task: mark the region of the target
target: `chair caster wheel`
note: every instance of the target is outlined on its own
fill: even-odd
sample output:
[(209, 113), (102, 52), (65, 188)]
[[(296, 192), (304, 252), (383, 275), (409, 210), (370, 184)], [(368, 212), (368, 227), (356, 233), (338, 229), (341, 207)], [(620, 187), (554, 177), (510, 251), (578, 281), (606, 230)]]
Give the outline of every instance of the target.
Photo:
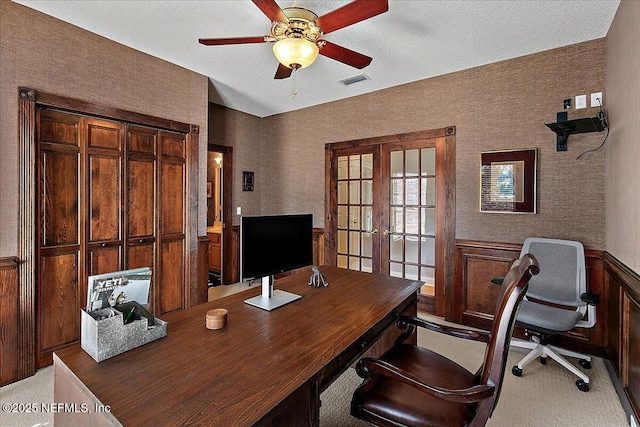
[(540, 364), (545, 365), (547, 364), (547, 357), (542, 357), (542, 355), (539, 359)]
[(521, 377), (522, 373), (522, 369), (520, 369), (516, 364), (512, 369), (512, 373), (514, 376)]
[(585, 382), (581, 379), (578, 380), (576, 380), (576, 385), (580, 391), (584, 392), (588, 392), (590, 389), (590, 384)]
[(579, 359), (579, 361), (578, 361), (581, 367), (582, 367), (585, 369), (591, 369), (591, 362), (585, 359)]

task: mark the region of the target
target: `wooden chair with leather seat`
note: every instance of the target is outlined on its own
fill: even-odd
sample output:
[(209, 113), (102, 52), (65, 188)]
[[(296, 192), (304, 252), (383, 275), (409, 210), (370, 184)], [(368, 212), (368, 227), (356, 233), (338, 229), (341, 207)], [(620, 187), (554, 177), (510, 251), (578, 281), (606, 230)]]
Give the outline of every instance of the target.
[[(504, 279), (496, 305), (491, 331), (473, 331), (439, 325), (413, 316), (402, 316), (397, 326), (406, 330), (396, 341), (395, 345), (378, 359), (364, 358), (357, 363), (356, 371), (365, 381), (355, 390), (351, 405), (351, 415), (375, 425), (388, 426), (484, 426), (490, 417), (498, 401), (511, 337), (516, 317), (531, 277), (540, 271), (534, 255), (526, 254), (513, 264)], [(439, 354), (404, 341), (414, 333), (416, 326), (443, 333), (459, 338), (476, 340), (487, 344), (483, 363), (476, 373), (472, 373), (456, 363)]]

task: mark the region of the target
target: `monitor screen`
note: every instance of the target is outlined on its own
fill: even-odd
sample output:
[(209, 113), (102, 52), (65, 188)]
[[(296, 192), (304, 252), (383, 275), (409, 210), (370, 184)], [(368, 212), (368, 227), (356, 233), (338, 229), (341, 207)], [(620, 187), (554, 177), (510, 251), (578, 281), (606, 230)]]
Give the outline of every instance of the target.
[(254, 279), (288, 271), (313, 264), (313, 219), (312, 214), (303, 214), (301, 215), (254, 216), (241, 217), (240, 228), (241, 274), (242, 280)]

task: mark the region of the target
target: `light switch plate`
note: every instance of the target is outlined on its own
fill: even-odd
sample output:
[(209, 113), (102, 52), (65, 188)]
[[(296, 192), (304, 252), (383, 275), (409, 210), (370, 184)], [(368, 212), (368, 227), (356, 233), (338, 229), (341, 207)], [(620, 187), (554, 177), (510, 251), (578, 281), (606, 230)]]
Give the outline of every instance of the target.
[(596, 93), (592, 93), (591, 96), (590, 106), (593, 107), (599, 107), (602, 105), (604, 105), (602, 96), (602, 92), (598, 92)]
[(582, 109), (587, 107), (587, 99), (586, 95), (579, 95), (575, 97), (575, 109)]
[(242, 215), (242, 209), (239, 205), (236, 209), (236, 213), (238, 216)]

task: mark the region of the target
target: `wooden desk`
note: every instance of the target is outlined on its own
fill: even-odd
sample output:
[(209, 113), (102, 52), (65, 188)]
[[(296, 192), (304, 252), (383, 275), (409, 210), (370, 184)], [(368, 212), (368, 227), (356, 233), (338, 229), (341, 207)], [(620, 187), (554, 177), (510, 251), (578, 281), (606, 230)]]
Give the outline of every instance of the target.
[[(281, 425), (319, 425), (319, 394), (354, 362), (389, 328), (389, 333), (397, 333), (394, 321), (401, 312), (415, 313), (419, 282), (322, 266), (321, 270), (328, 279), (329, 287), (317, 288), (309, 286), (310, 268), (277, 281), (275, 287), (302, 295), (302, 299), (270, 312), (244, 304), (243, 300), (261, 293), (258, 287), (218, 300), (164, 316), (169, 325), (167, 337), (101, 362), (97, 363), (77, 345), (54, 353), (54, 402), (85, 404), (91, 413), (73, 412), (57, 412), (54, 418), (56, 425), (73, 426), (166, 426), (191, 425), (214, 426)], [(228, 325), (220, 330), (205, 329), (205, 313), (216, 306), (228, 309)], [(96, 405), (109, 405), (110, 412), (95, 412)]]

